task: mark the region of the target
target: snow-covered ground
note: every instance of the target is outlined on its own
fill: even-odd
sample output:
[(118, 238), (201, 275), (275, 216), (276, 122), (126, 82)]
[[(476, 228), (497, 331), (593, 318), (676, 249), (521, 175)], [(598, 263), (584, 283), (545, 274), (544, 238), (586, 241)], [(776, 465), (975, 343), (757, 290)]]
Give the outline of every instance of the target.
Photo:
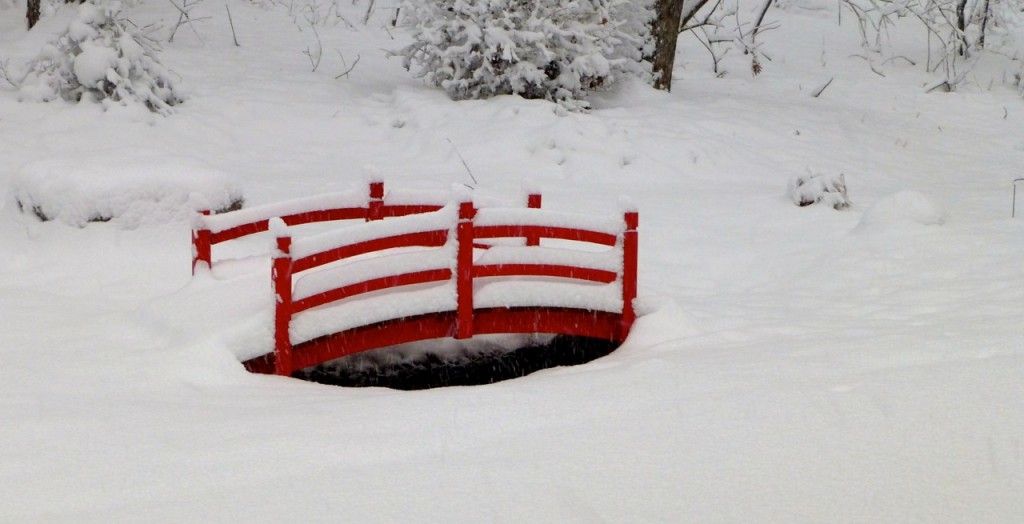
[[(549, 103), (508, 97), (455, 103), (410, 76), (383, 53), (405, 41), (383, 7), (363, 25), (364, 4), (339, 3), (345, 21), (323, 13), (317, 32), (324, 52), (316, 73), (304, 51), (318, 46), (306, 9), (228, 1), (240, 48), (234, 46), (224, 1), (204, 0), (159, 56), (179, 76), (189, 98), (167, 118), (132, 107), (21, 103), (16, 90), (0, 90), (0, 356), (0, 521), (7, 522), (965, 522), (1019, 522), (1024, 514), (1024, 218), (1010, 219), (1012, 183), (1024, 158), (1024, 99), (1003, 80), (1015, 64), (982, 62), (961, 91), (925, 93), (935, 78), (901, 60), (887, 62), (884, 79), (866, 67), (850, 19), (839, 25), (833, 5), (771, 11), (782, 25), (762, 38), (771, 60), (754, 79), (741, 52), (727, 54), (727, 76), (714, 78), (706, 51), (685, 36), (671, 95), (632, 82), (595, 97), (592, 113), (559, 115)], [(553, 369), (495, 385), (411, 392), (338, 388), (245, 373), (237, 357), (271, 329), (262, 315), (270, 295), (263, 237), (218, 252), (243, 257), (213, 274), (190, 275), (189, 205), (241, 190), (248, 206), (363, 187), (370, 164), (393, 186), (432, 191), (471, 181), (466, 162), (481, 192), (512, 195), (529, 178), (544, 190), (546, 208), (603, 213), (628, 194), (641, 212), (639, 319), (627, 343), (611, 355), (581, 367)], [(26, 34), (22, 6), (0, 1), (0, 57), (16, 68), (65, 28), (75, 9), (67, 6)], [(853, 208), (795, 207), (785, 193), (790, 177), (808, 172), (845, 175)], [(16, 197), (29, 191), (54, 199), (75, 218), (89, 215), (77, 205), (114, 201), (126, 217), (80, 227), (19, 212)], [(179, 16), (173, 6), (152, 1), (128, 11), (139, 26), (162, 19), (164, 40)], [(135, 208), (117, 195), (153, 187), (147, 176), (167, 183), (166, 197)]]

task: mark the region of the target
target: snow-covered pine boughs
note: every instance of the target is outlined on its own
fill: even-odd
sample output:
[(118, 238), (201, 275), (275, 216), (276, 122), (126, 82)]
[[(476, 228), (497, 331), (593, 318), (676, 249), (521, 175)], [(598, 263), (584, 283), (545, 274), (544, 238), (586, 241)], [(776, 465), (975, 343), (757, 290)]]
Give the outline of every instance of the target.
[(87, 2), (80, 5), (77, 17), (56, 41), (46, 45), (38, 57), (29, 64), (30, 70), (20, 88), (21, 99), (35, 101), (51, 101), (60, 98), (70, 101), (88, 100), (117, 102), (121, 104), (140, 103), (153, 112), (168, 115), (172, 107), (182, 101), (169, 72), (156, 58), (156, 51), (152, 41), (129, 28), (123, 16), (123, 8), (120, 2), (112, 1), (99, 4)]
[(850, 207), (851, 203), (848, 197), (844, 175), (813, 175), (796, 175), (789, 180), (787, 193), (793, 202), (801, 207), (819, 203), (831, 206), (835, 209), (840, 210)]
[(586, 108), (585, 93), (611, 84), (623, 74), (645, 74), (646, 68), (641, 60), (651, 41), (645, 22), (652, 14), (647, 1), (612, 0), (406, 0), (406, 25), (411, 27), (414, 42), (396, 53), (404, 58), (405, 68), (416, 67), (416, 75), (445, 90), (453, 100), (478, 99), (505, 94), (515, 94), (531, 99), (548, 99), (571, 109)]

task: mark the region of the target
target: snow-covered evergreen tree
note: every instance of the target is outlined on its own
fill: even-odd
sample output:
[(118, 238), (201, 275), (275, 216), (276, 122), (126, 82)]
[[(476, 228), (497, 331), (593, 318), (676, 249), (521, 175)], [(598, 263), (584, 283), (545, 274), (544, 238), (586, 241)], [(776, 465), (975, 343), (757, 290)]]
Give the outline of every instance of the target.
[(116, 1), (101, 4), (83, 3), (79, 8), (78, 16), (55, 42), (46, 45), (39, 56), (29, 65), (30, 70), (20, 89), (22, 100), (49, 101), (61, 98), (71, 101), (78, 101), (84, 98), (97, 101), (108, 100), (124, 104), (135, 102), (143, 104), (154, 113), (169, 114), (172, 106), (182, 101), (176, 90), (170, 73), (157, 60), (153, 41), (131, 30), (124, 19), (122, 4)]
[(397, 52), (408, 69), (415, 66), (417, 75), (442, 88), (454, 99), (475, 99), (504, 94), (517, 94), (526, 98), (556, 101), (570, 108), (583, 108), (588, 104), (580, 99), (589, 91), (611, 84), (623, 74), (646, 74), (647, 69), (641, 60), (650, 43), (646, 22), (651, 15), (648, 0), (406, 0), (406, 22), (412, 29), (413, 43)]

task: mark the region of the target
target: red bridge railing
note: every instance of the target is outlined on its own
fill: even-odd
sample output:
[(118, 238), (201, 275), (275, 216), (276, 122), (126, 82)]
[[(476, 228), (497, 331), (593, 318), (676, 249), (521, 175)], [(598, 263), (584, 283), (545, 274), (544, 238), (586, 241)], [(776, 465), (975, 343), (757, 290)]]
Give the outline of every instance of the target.
[[(632, 209), (612, 220), (539, 210), (540, 197), (535, 195), (526, 209), (478, 209), (469, 201), (410, 216), (361, 225), (313, 237), (293, 239), (287, 226), (300, 220), (268, 220), (262, 230), (272, 229), (276, 239), (272, 276), (275, 293), (274, 351), (243, 363), (252, 372), (284, 374), (357, 352), (420, 340), (446, 337), (467, 338), (480, 334), (509, 333), (549, 333), (587, 336), (621, 342), (628, 334), (636, 316), (632, 305), (637, 293), (638, 213)], [(384, 296), (376, 303), (382, 310), (375, 313), (367, 297), (412, 289), (419, 295)], [(583, 250), (548, 245), (551, 241), (591, 246)], [(380, 215), (391, 216), (384, 205)], [(477, 247), (494, 247), (483, 252)]]
[[(198, 265), (213, 266), (212, 250), (215, 245), (232, 240), (267, 231), (270, 218), (280, 218), (286, 224), (290, 226), (329, 221), (350, 220), (372, 221), (437, 211), (448, 202), (450, 195), (446, 192), (392, 192), (386, 194), (384, 183), (380, 181), (370, 181), (366, 193), (351, 192), (322, 195), (213, 215), (204, 210), (197, 219), (192, 229), (193, 273)], [(538, 192), (532, 192), (527, 197), (527, 207), (540, 208), (542, 199)]]

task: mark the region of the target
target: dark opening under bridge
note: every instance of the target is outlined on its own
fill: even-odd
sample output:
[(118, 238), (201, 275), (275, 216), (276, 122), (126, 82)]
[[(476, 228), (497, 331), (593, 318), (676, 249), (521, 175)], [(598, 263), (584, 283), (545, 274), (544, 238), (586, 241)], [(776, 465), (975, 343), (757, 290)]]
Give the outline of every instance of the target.
[[(638, 213), (633, 209), (607, 217), (563, 213), (541, 209), (541, 194), (529, 194), (526, 207), (479, 207), (467, 193), (450, 202), (422, 194), (385, 196), (383, 182), (370, 182), (368, 194), (318, 197), (200, 217), (193, 228), (193, 268), (213, 265), (212, 248), (216, 244), (269, 230), (275, 237), (271, 278), (275, 296), (274, 351), (243, 363), (252, 372), (284, 375), (353, 353), (410, 342), (447, 337), (464, 339), (483, 334), (530, 333), (577, 335), (622, 343), (636, 318), (633, 303), (637, 293)], [(294, 238), (288, 226), (336, 220), (363, 220), (321, 235)]]

